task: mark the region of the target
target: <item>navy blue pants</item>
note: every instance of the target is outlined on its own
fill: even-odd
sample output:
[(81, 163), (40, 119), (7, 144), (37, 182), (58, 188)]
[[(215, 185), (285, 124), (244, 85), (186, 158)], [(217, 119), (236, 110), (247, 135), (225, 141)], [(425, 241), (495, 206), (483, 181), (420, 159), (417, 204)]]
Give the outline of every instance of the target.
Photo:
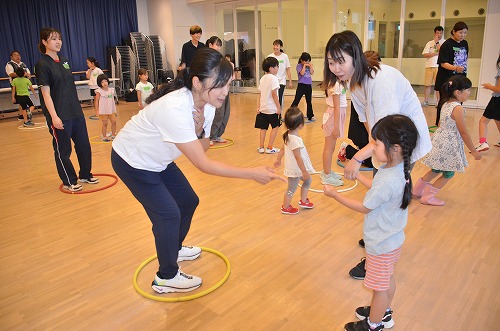
[(294, 100), (291, 106), (294, 107), (298, 107), (299, 104), (302, 98), (302, 96), (305, 96), (307, 107), (307, 117), (310, 121), (314, 116), (314, 114), (312, 106), (312, 85), (300, 83), (298, 83)]
[(70, 159), (72, 151), (72, 146), (71, 141), (73, 141), (78, 161), (80, 167), (79, 174), (79, 179), (88, 179), (92, 177), (91, 171), (92, 157), (91, 148), (84, 116), (75, 119), (63, 120), (64, 130), (57, 129), (49, 125), (49, 132), (53, 137), (52, 141), (56, 166), (58, 174), (64, 185), (76, 184), (78, 178), (74, 167)]
[(177, 258), (183, 242), (189, 230), (194, 213), (199, 203), (199, 199), (186, 178), (182, 172), (174, 162), (170, 163), (164, 171), (155, 172), (137, 169), (132, 167), (119, 156), (116, 152), (112, 149), (111, 160), (113, 168), (116, 173), (129, 189), (137, 200), (142, 204), (152, 223), (152, 228), (158, 257), (160, 277), (164, 279), (174, 278), (178, 270)]

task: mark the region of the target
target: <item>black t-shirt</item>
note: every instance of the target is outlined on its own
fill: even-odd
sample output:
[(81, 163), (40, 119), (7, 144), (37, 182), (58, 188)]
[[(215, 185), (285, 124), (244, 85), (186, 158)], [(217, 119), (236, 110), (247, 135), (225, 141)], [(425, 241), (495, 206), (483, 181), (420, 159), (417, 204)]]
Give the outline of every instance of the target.
[(35, 71), (39, 88), (39, 92), (41, 107), (49, 125), (52, 125), (52, 119), (46, 107), (41, 90), (42, 86), (50, 86), (50, 94), (53, 101), (56, 112), (58, 116), (61, 120), (67, 120), (81, 117), (85, 117), (79, 101), (74, 79), (70, 68), (68, 59), (59, 56), (59, 62), (55, 61), (49, 56), (44, 54), (36, 64)]
[(184, 44), (182, 48), (181, 63), (185, 63), (186, 67), (190, 67), (191, 64), (193, 60), (195, 52), (199, 49), (207, 46), (203, 43), (198, 41), (198, 45), (196, 48), (193, 44), (192, 41), (189, 41)]
[[(435, 90), (439, 91), (444, 83), (446, 83), (451, 76), (459, 74), (466, 76), (467, 72), (468, 49), (468, 44), (466, 40), (461, 41), (460, 43), (456, 42), (453, 38), (449, 38), (444, 42), (440, 48), (437, 63), (439, 64), (438, 71), (436, 78), (435, 86)], [(444, 68), (440, 65), (442, 63), (448, 63), (455, 66), (461, 66), (465, 67), (464, 73), (458, 73), (453, 70), (449, 70)]]

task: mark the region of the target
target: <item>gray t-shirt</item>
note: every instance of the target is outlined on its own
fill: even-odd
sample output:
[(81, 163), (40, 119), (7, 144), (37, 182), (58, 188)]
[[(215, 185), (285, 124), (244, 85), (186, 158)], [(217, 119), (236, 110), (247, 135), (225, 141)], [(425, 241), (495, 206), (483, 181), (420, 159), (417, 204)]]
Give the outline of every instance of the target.
[(364, 234), (365, 248), (367, 253), (373, 255), (378, 255), (388, 253), (401, 246), (405, 239), (404, 229), (407, 223), (408, 215), (408, 208), (404, 210), (400, 208), (404, 191), (405, 183), (403, 163), (397, 165), (389, 168), (381, 167), (378, 171), (373, 180), (371, 189), (367, 193), (362, 204), (367, 208), (372, 210), (365, 215), (364, 226), (363, 230)]

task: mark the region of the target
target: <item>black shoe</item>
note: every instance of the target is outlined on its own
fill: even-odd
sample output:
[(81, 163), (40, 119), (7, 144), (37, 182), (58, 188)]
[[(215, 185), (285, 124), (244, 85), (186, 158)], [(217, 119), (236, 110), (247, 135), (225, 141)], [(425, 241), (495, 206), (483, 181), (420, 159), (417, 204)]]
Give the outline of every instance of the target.
[[(370, 306), (365, 306), (363, 307), (358, 307), (355, 311), (356, 317), (361, 320), (363, 320), (367, 318), (370, 314)], [(392, 328), (394, 325), (394, 321), (392, 318), (393, 311), (391, 309), (390, 311), (386, 311), (382, 321), (384, 328)]]
[(364, 239), (360, 239), (358, 242), (359, 246), (363, 248), (365, 247)]
[(363, 280), (365, 277), (366, 272), (365, 267), (365, 257), (363, 257), (359, 263), (353, 268), (349, 271), (349, 274), (352, 278), (360, 280)]
[(347, 323), (344, 327), (344, 331), (379, 331), (384, 329), (384, 328), (383, 324), (374, 329), (371, 329), (366, 319), (360, 321)]

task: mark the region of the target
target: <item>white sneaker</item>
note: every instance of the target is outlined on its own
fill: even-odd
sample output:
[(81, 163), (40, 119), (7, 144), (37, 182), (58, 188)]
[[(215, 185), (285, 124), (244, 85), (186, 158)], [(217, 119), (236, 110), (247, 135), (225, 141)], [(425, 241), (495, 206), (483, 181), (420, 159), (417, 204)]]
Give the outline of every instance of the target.
[(64, 188), (65, 189), (72, 192), (77, 192), (82, 190), (83, 188), (83, 186), (79, 184), (75, 184), (73, 185), (65, 185), (63, 186)]
[[(95, 184), (99, 183), (99, 179), (94, 177), (90, 177), (92, 178), (84, 179), (79, 179), (79, 182), (84, 183)], [(103, 138), (103, 142), (104, 140), (106, 138)], [(109, 137), (108, 140), (105, 141), (109, 141)]]
[(489, 150), (489, 146), (487, 142), (483, 142), (485, 143), (482, 143), (476, 147), (475, 146), (476, 151), (481, 152), (487, 151)]
[(179, 262), (189, 260), (193, 260), (199, 257), (200, 256), (202, 251), (201, 248), (193, 246), (182, 246), (181, 250), (179, 250), (178, 255), (177, 262)]
[(343, 186), (344, 184), (343, 179), (342, 181), (341, 176), (333, 172), (329, 173), (331, 174), (326, 174), (322, 171), (320, 175), (320, 177), (322, 184), (326, 185), (339, 186)]
[(258, 153), (263, 154), (265, 151), (266, 150), (262, 147), (261, 147), (257, 149), (258, 151)]
[(280, 149), (278, 148), (273, 147), (272, 149), (266, 148), (266, 151), (264, 151), (268, 154), (275, 154), (280, 152)]
[(156, 275), (154, 280), (152, 283), (152, 289), (159, 293), (182, 292), (187, 292), (192, 291), (196, 289), (201, 286), (203, 280), (199, 277), (190, 275), (184, 273), (179, 270), (175, 277), (171, 279), (163, 279)]

